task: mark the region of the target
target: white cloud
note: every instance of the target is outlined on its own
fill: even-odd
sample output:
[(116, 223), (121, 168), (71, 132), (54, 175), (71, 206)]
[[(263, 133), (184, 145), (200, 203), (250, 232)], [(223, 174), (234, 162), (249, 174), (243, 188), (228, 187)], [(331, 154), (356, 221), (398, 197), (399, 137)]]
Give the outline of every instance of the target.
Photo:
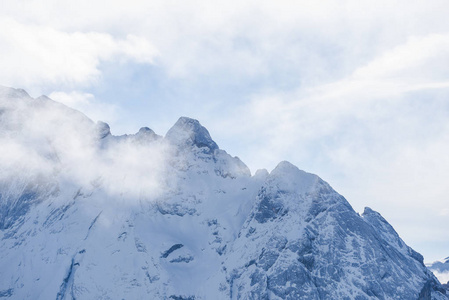
[(405, 1), (319, 1), (229, 1), (223, 2), (197, 1), (176, 2), (168, 1), (130, 1), (125, 5), (119, 1), (79, 1), (70, 4), (64, 1), (48, 0), (45, 6), (39, 1), (12, 1), (2, 6), (3, 16), (9, 16), (22, 24), (34, 24), (55, 29), (60, 32), (99, 32), (114, 36), (124, 36), (132, 34), (145, 38), (160, 50), (160, 62), (171, 75), (186, 78), (225, 71), (241, 77), (266, 74), (276, 70), (294, 70), (310, 82), (352, 70), (359, 64), (365, 62), (379, 52), (405, 41), (411, 33), (425, 34), (432, 30), (436, 32), (447, 29), (445, 18), (448, 9), (443, 1), (432, 1), (424, 3)]
[(447, 208), (445, 208), (441, 210), (439, 214), (441, 216), (446, 217), (444, 216), (449, 216), (449, 209)]
[(49, 95), (50, 98), (54, 100), (64, 104), (70, 107), (78, 110), (84, 113), (88, 116), (93, 120), (98, 121), (98, 120), (103, 121), (113, 122), (117, 120), (119, 115), (119, 109), (116, 105), (104, 102), (98, 101), (93, 94), (75, 91), (69, 92), (54, 92)]
[(157, 53), (156, 49), (144, 38), (130, 35), (123, 39), (117, 39), (109, 34), (94, 32), (76, 32), (69, 33), (45, 26), (20, 23), (10, 18), (0, 18), (0, 25), (3, 29), (0, 34), (0, 62), (2, 69), (0, 76), (0, 81), (4, 85), (29, 87), (54, 85), (64, 87), (71, 87), (90, 86), (102, 75), (99, 66), (102, 61), (115, 60), (132, 60), (142, 63), (152, 63)]
[(374, 60), (365, 66), (358, 69), (354, 72), (354, 78), (367, 79), (400, 80), (409, 84), (424, 83), (437, 80), (447, 80), (449, 73), (445, 67), (449, 62), (449, 34), (430, 34), (423, 37), (410, 37), (407, 42), (392, 49)]
[(447, 283), (449, 282), (449, 272), (441, 272), (441, 273), (437, 271), (433, 271), (434, 274), (439, 280), (442, 284)]
[[(169, 185), (168, 161), (170, 150), (170, 146), (162, 141), (138, 141), (124, 138), (99, 140), (96, 125), (82, 114), (48, 99), (7, 99), (1, 98), (0, 106), (5, 112), (1, 120), (0, 144), (0, 180), (4, 182), (14, 178), (14, 184), (27, 183), (27, 178), (47, 178), (48, 183), (56, 181), (61, 185), (61, 189), (75, 190), (81, 187), (88, 190), (92, 188), (93, 181), (99, 183), (112, 198), (103, 201), (121, 200), (127, 201), (132, 205), (143, 198), (151, 200), (159, 196)], [(122, 193), (131, 196), (123, 200)]]
[(94, 101), (95, 96), (89, 93), (82, 93), (75, 91), (74, 91), (70, 93), (60, 92), (54, 92), (48, 96), (50, 97), (50, 98), (66, 105), (72, 108), (74, 108), (78, 110), (83, 111), (84, 110), (79, 108), (82, 107), (87, 106), (93, 101)]
[[(234, 1), (218, 2), (198, 1), (176, 2), (155, 0), (151, 1), (131, 1), (125, 6), (119, 1), (78, 1), (69, 5), (66, 1), (49, 0), (44, 7), (40, 1), (14, 1), (4, 5), (2, 14), (18, 24), (5, 24), (4, 28), (22, 26), (21, 32), (31, 31), (31, 41), (37, 32), (52, 28), (55, 32), (47, 33), (54, 42), (34, 42), (28, 45), (17, 45), (17, 50), (25, 53), (13, 57), (16, 63), (20, 58), (29, 56), (30, 49), (41, 49), (49, 55), (39, 55), (39, 61), (48, 56), (55, 56), (56, 69), (63, 69), (66, 63), (57, 49), (62, 44), (71, 44), (65, 40), (74, 39), (73, 33), (81, 33), (87, 40), (66, 46), (63, 52), (73, 54), (73, 72), (64, 82), (91, 82), (101, 75), (98, 65), (99, 60), (132, 58), (138, 62), (151, 62), (158, 53), (158, 66), (171, 76), (193, 81), (204, 76), (236, 82), (267, 78), (273, 81), (291, 81), (300, 84), (314, 85), (335, 80), (351, 73), (361, 65), (373, 59), (379, 53), (405, 42), (414, 34), (421, 36), (434, 32), (447, 31), (445, 17), (448, 10), (444, 1), (435, 0), (425, 3), (402, 1), (378, 1), (374, 3), (359, 1), (322, 1), (318, 4), (314, 1)], [(65, 71), (52, 76), (53, 71), (49, 68), (49, 75), (41, 74), (41, 80), (63, 82)], [(80, 44), (90, 44), (88, 53), (77, 60)], [(110, 58), (113, 51), (120, 52), (120, 58)], [(11, 36), (13, 30), (5, 30), (4, 35)], [(93, 37), (86, 33), (96, 32), (99, 36)], [(12, 74), (24, 74), (11, 68)], [(11, 80), (2, 84), (10, 85)], [(19, 84), (27, 86), (23, 80)]]

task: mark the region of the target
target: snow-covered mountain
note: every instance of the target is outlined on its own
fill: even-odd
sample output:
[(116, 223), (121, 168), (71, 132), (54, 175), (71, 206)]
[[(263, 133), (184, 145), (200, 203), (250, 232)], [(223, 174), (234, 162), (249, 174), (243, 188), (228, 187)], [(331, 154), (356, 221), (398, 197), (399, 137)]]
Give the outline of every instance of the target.
[(423, 264), (423, 257), (405, 244), (394, 230), (380, 214), (368, 208), (359, 216), (347, 201), (318, 176), (304, 172), (287, 162), (281, 162), (271, 173), (260, 169), (253, 176), (243, 162), (221, 150), (198, 120), (181, 117), (163, 138), (147, 127), (132, 135), (114, 136), (106, 123), (95, 123), (82, 114), (45, 97), (34, 99), (21, 90), (0, 87), (0, 287), (0, 298), (23, 299), (447, 299), (446, 292), (436, 278)]

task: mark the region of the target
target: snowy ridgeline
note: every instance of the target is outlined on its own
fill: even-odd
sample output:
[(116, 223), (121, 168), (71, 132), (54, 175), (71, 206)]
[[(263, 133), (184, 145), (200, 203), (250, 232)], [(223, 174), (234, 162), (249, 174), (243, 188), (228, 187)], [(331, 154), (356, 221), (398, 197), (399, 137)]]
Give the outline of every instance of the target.
[(380, 214), (368, 208), (359, 216), (346, 200), (316, 175), (304, 172), (287, 162), (282, 162), (270, 173), (261, 169), (253, 175), (241, 161), (221, 150), (198, 121), (181, 117), (163, 138), (148, 128), (143, 128), (135, 135), (112, 136), (106, 123), (96, 124), (80, 113), (44, 97), (32, 99), (23, 91), (0, 87), (0, 298), (14, 299), (447, 299), (445, 289), (424, 265), (422, 256), (406, 245)]

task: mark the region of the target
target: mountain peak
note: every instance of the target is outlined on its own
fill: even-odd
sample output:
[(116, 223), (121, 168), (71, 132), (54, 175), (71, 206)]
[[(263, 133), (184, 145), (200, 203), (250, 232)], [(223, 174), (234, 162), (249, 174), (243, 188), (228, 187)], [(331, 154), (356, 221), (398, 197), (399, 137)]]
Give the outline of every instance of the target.
[(373, 210), (369, 207), (365, 207), (364, 210), (364, 211), (362, 215), (380, 215), (379, 213)]
[(18, 99), (19, 98), (30, 98), (29, 94), (24, 90), (22, 89), (18, 89), (7, 87), (1, 86), (0, 84), (0, 96), (6, 98)]
[(285, 191), (292, 191), (303, 192), (305, 193), (313, 190), (317, 183), (321, 181), (318, 176), (301, 170), (294, 165), (287, 161), (281, 161), (272, 171), (269, 176), (272, 180), (276, 180), (278, 185)]
[(110, 128), (110, 127), (107, 123), (100, 121), (99, 120), (96, 124), (96, 130), (99, 138), (102, 139), (110, 135), (111, 135)]
[(220, 147), (213, 141), (207, 129), (201, 125), (199, 121), (197, 120), (186, 117), (180, 117), (171, 129), (166, 134), (165, 138), (171, 142), (178, 145), (195, 145), (200, 148), (207, 147), (211, 153), (212, 152)]
[(55, 101), (53, 100), (47, 96), (46, 95), (42, 95), (37, 98), (36, 99), (36, 100), (45, 101)]
[(141, 142), (148, 142), (153, 141), (162, 137), (156, 134), (153, 130), (147, 127), (141, 127), (138, 132), (134, 135), (135, 139)]
[(147, 127), (141, 127), (138, 132), (137, 134), (143, 134), (141, 135), (150, 134), (155, 134), (155, 132), (151, 129)]

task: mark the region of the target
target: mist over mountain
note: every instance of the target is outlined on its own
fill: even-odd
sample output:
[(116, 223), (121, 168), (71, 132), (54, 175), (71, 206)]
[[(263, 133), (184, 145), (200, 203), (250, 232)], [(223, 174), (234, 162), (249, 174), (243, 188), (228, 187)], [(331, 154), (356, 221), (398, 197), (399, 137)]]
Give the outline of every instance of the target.
[(427, 264), (426, 264), (429, 269), (436, 275), (443, 285), (443, 287), (447, 289), (449, 292), (449, 257), (445, 257), (447, 258)]
[(145, 126), (135, 134), (113, 136), (107, 123), (94, 122), (81, 113), (44, 96), (34, 99), (22, 90), (0, 87), (0, 298), (17, 299), (349, 299), (447, 299), (447, 291), (425, 266), (421, 255), (406, 245), (393, 228), (378, 212), (366, 207), (362, 215), (354, 211), (348, 201), (318, 176), (303, 171), (286, 161), (280, 163), (273, 171), (259, 170), (253, 174), (241, 160), (220, 149), (207, 130), (196, 120), (182, 116), (163, 137)]

